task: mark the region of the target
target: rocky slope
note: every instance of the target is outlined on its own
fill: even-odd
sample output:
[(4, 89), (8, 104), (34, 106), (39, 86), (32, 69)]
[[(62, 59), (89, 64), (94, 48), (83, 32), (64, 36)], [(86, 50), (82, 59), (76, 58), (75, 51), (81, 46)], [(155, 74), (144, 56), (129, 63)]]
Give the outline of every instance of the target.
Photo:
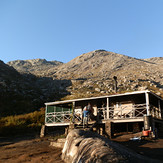
[(120, 80), (124, 80), (125, 78), (130, 79), (135, 79), (152, 80), (161, 84), (159, 85), (163, 85), (163, 57), (159, 57), (147, 59), (138, 59), (123, 55), (103, 50), (96, 50), (91, 52), (83, 54), (75, 58), (69, 62), (64, 64), (60, 62), (54, 61), (56, 62), (47, 62), (49, 61), (39, 59), (33, 60), (19, 61), (21, 60), (13, 61), (9, 62), (8, 65), (12, 66), (20, 72), (25, 73), (31, 73), (40, 76), (46, 76), (55, 78), (60, 79), (72, 79), (87, 78), (85, 79), (94, 78), (111, 78), (116, 75)]
[(57, 61), (47, 61), (44, 59), (33, 59), (31, 60), (17, 60), (8, 62), (7, 64), (13, 67), (18, 71), (22, 73), (30, 73), (35, 75), (44, 76), (44, 73), (51, 68), (54, 68), (64, 63)]
[[(98, 94), (113, 93), (113, 76), (117, 76), (118, 80), (118, 92), (125, 91), (133, 91), (145, 89), (149, 89), (160, 95), (163, 95), (163, 57), (156, 57), (148, 59), (139, 59), (103, 50), (96, 50), (91, 52), (83, 54), (75, 58), (69, 62), (64, 64), (59, 64), (56, 66), (52, 66), (48, 67), (44, 66), (40, 67), (40, 72), (33, 68), (33, 71), (28, 71), (39, 76), (53, 77), (51, 78), (56, 79), (63, 80), (61, 79), (71, 80), (72, 86), (67, 89), (71, 92), (72, 98), (80, 96), (86, 96), (84, 95), (92, 96), (92, 94)], [(14, 66), (19, 72), (19, 67)], [(13, 65), (16, 65), (16, 62), (13, 61)], [(34, 67), (38, 64), (35, 61)]]
[[(58, 100), (67, 93), (66, 89), (63, 87), (68, 85), (69, 83), (68, 81), (64, 80), (65, 81), (53, 80), (52, 78), (44, 77), (37, 77), (31, 74), (21, 74), (18, 72), (12, 67), (8, 65), (1, 61), (0, 62), (0, 113), (0, 117), (2, 116), (16, 114), (25, 113), (33, 111), (38, 109), (42, 106), (44, 106), (44, 102)], [(61, 93), (60, 92), (61, 89), (64, 89)]]
[[(40, 59), (20, 61), (21, 60), (13, 61), (6, 64), (12, 66), (24, 76), (25, 78), (23, 82), (30, 86), (29, 87), (32, 91), (37, 89), (38, 90), (33, 92), (40, 92), (38, 96), (34, 96), (35, 99), (43, 102), (44, 101), (53, 101), (61, 97), (65, 96), (64, 99), (68, 99), (86, 97), (103, 95), (116, 93), (114, 91), (114, 85), (113, 76), (117, 76), (118, 92), (134, 91), (147, 89), (152, 91), (163, 97), (163, 57), (156, 57), (148, 59), (139, 59), (103, 50), (96, 50), (91, 52), (83, 54), (75, 58), (69, 62), (64, 64), (60, 62), (56, 61), (52, 61), (52, 62)], [(5, 86), (6, 82), (3, 82), (3, 77), (0, 76), (1, 81), (1, 85)], [(21, 75), (10, 67), (12, 73), (13, 70), (19, 77)], [(14, 86), (14, 77), (11, 82)], [(8, 67), (10, 66), (4, 65), (2, 66), (10, 68)], [(31, 93), (27, 92), (25, 94), (29, 95)], [(1, 75), (5, 75), (4, 71)], [(24, 90), (23, 86), (20, 90)], [(9, 73), (6, 77), (11, 75)], [(70, 94), (69, 97), (65, 95)], [(6, 71), (10, 72), (10, 70), (6, 70)], [(6, 85), (8, 88), (8, 83)]]
[(79, 78), (90, 78), (94, 77), (107, 78), (112, 78), (115, 74), (119, 79), (123, 79), (124, 77), (131, 78), (136, 78), (147, 79), (156, 80), (162, 84), (163, 64), (163, 58), (155, 58), (144, 60), (134, 58), (119, 54), (105, 51), (104, 51), (97, 50), (92, 52), (81, 55), (81, 56), (77, 57), (69, 62), (60, 66), (58, 70), (54, 75), (55, 75), (60, 78), (68, 78), (72, 79)]
[(67, 78), (72, 79), (73, 86), (70, 88), (71, 94), (76, 95), (79, 91), (81, 95), (82, 90), (87, 90), (82, 94), (98, 94), (113, 93), (113, 76), (117, 76), (118, 80), (118, 92), (127, 91), (134, 91), (147, 89), (151, 90), (159, 95), (163, 95), (163, 57), (158, 58), (144, 59), (138, 59), (119, 54), (111, 52), (101, 50), (97, 50), (92, 52), (84, 54), (74, 59), (67, 63), (60, 66), (57, 72), (52, 74), (59, 78)]

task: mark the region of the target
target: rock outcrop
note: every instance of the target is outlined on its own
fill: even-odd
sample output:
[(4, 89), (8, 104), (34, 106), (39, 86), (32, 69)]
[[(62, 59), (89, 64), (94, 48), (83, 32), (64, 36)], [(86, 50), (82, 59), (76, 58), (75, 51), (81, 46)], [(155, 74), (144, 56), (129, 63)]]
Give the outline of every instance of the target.
[(123, 163), (130, 162), (136, 163), (138, 162), (142, 163), (147, 162), (160, 162), (157, 160), (153, 160), (138, 154), (121, 145), (114, 142), (102, 136), (101, 136), (94, 132), (87, 131), (74, 129), (67, 135), (63, 150), (62, 151), (62, 159), (67, 163), (100, 163), (117, 162), (115, 163), (121, 162), (125, 162)]
[(72, 130), (68, 135), (66, 139), (66, 141), (64, 147), (62, 151), (62, 159), (67, 163), (92, 163), (113, 162), (125, 162), (127, 159), (121, 155), (117, 152), (103, 140), (102, 139), (100, 136), (95, 133), (81, 130)]
[(58, 61), (48, 61), (44, 59), (33, 59), (29, 60), (17, 60), (8, 62), (7, 64), (13, 67), (18, 71), (21, 73), (29, 73), (33, 74), (37, 76), (46, 76), (46, 72), (47, 73), (49, 69), (53, 68), (53, 69), (60, 65), (64, 64), (63, 63)]

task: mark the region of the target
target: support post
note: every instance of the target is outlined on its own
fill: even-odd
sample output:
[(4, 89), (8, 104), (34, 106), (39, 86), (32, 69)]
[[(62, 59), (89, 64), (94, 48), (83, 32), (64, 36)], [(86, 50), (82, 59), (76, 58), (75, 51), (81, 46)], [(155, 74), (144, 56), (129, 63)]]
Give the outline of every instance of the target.
[(161, 103), (159, 99), (158, 102), (158, 106), (159, 114), (158, 115), (160, 119), (162, 118), (161, 115)]
[(46, 117), (47, 113), (47, 106), (46, 104), (45, 115), (45, 125), (46, 123), (47, 115)]
[(113, 129), (113, 123), (111, 121), (107, 121), (105, 124), (105, 134), (110, 138), (112, 138), (113, 134), (114, 136)]
[(75, 123), (75, 115), (74, 117), (75, 113), (75, 102), (72, 102), (72, 111), (73, 115), (72, 122)]
[(126, 123), (126, 128), (128, 134), (128, 123)]
[(46, 128), (45, 127), (47, 126), (43, 125), (42, 125), (40, 133), (40, 138), (43, 138), (45, 136), (45, 132)]
[(109, 98), (107, 98), (107, 119), (109, 119)]
[(146, 92), (145, 94), (146, 102), (147, 115), (150, 115), (149, 104), (149, 93)]

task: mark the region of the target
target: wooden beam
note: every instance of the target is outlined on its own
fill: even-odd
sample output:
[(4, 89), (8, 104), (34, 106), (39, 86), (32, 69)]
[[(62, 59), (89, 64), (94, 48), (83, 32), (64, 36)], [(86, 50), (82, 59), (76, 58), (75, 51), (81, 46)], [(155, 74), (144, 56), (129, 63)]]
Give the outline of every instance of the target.
[[(112, 119), (110, 120), (114, 123), (119, 123), (132, 122), (143, 122), (143, 120), (144, 122), (143, 117), (139, 117), (141, 118), (133, 118), (119, 119)], [(108, 122), (108, 120), (102, 120), (102, 123), (104, 123)]]
[(69, 123), (52, 123), (48, 124), (48, 123), (44, 125), (46, 126), (50, 126), (48, 127), (53, 126), (69, 126), (71, 124)]

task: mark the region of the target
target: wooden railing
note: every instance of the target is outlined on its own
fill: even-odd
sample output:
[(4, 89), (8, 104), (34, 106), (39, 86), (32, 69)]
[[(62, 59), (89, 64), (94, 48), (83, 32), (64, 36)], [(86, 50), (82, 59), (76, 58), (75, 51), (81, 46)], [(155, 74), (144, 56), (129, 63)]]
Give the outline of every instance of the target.
[[(117, 107), (109, 107), (109, 112), (108, 110), (109, 115), (107, 115), (107, 107), (99, 108), (98, 109), (97, 119), (106, 120), (109, 118), (110, 119), (118, 119), (133, 118), (137, 118), (142, 117), (147, 114), (147, 108), (146, 104), (138, 104), (134, 105), (125, 105)], [(68, 123), (72, 122), (77, 123), (81, 123), (82, 121), (82, 111), (80, 110), (81, 111), (76, 110), (73, 116), (72, 110), (67, 110), (69, 111), (54, 112), (46, 113), (46, 117), (45, 122), (46, 124), (55, 123)], [(152, 116), (153, 117), (160, 119), (161, 119), (161, 112), (158, 108), (151, 105), (149, 107), (149, 112)]]
[(71, 110), (67, 110), (69, 111), (54, 112), (46, 113), (45, 123), (47, 124), (52, 123), (69, 123), (74, 120), (75, 123), (81, 122), (82, 120), (82, 118), (80, 114), (78, 113), (80, 112), (76, 112), (74, 113), (74, 117), (73, 119), (73, 114)]
[(106, 107), (102, 108), (98, 108), (98, 112), (99, 116), (100, 117), (105, 120), (109, 119), (107, 118), (108, 116), (110, 120), (111, 119), (117, 119), (128, 118), (143, 117), (146, 113), (147, 115), (146, 104), (136, 104), (138, 105), (133, 105), (131, 106), (125, 105), (117, 107), (109, 107), (109, 115), (107, 116), (107, 109)]
[[(107, 109), (106, 107), (100, 108), (98, 108), (98, 114), (99, 118), (106, 120), (108, 119), (107, 117), (109, 117), (109, 119), (120, 119), (127, 118), (131, 118), (144, 117), (142, 116), (147, 115), (147, 108), (146, 104), (135, 104), (137, 105), (132, 105), (132, 107), (127, 105), (125, 105), (117, 107), (109, 107), (109, 115), (107, 116)], [(161, 119), (161, 110), (158, 110), (160, 109), (152, 105), (149, 105), (149, 114), (153, 116), (152, 117), (156, 118)]]
[(158, 119), (159, 119), (163, 118), (161, 116), (161, 109), (158, 108), (152, 105), (150, 105), (150, 112), (153, 118), (154, 117)]

